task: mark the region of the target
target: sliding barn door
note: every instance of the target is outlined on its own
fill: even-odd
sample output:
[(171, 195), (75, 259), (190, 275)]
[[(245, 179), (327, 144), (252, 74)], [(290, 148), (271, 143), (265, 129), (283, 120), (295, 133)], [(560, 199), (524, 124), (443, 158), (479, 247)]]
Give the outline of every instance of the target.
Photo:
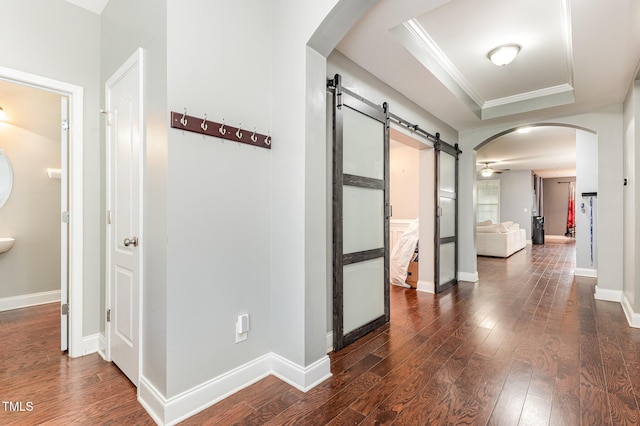
[(373, 104), (342, 88), (340, 84), (340, 76), (336, 76), (334, 98), (333, 197), (333, 264), (334, 268), (333, 301), (334, 349), (339, 350), (364, 335), (389, 321), (389, 252), (388, 248), (389, 222), (389, 122), (386, 104), (382, 107)]
[(435, 255), (435, 292), (440, 293), (457, 284), (458, 256), (458, 224), (457, 220), (458, 206), (457, 196), (458, 184), (458, 156), (460, 152), (457, 145), (453, 146), (438, 140), (435, 145), (435, 173), (436, 191), (435, 198), (436, 204)]

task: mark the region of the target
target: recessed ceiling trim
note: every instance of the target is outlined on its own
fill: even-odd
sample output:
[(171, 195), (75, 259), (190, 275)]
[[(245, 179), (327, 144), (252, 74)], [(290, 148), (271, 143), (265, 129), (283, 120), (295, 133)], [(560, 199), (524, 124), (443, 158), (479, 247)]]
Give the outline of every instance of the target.
[(481, 120), (481, 106), (485, 101), (478, 97), (478, 100), (473, 99), (468, 93), (442, 64), (430, 49), (424, 39), (417, 34), (411, 25), (407, 25), (408, 21), (389, 30), (390, 32), (402, 46), (430, 72), (452, 93), (459, 99)]
[(519, 102), (550, 96), (567, 93), (568, 92), (573, 93), (574, 90), (572, 86), (567, 84), (566, 84), (545, 88), (534, 91), (519, 94), (507, 97), (486, 101), (482, 106), (483, 109)]
[(485, 101), (452, 63), (427, 32), (415, 19), (410, 19), (403, 24), (412, 35), (417, 38), (424, 48), (438, 63), (473, 100), (478, 106), (483, 105)]
[(571, 23), (571, 11), (570, 0), (564, 0), (562, 3), (563, 10), (562, 21), (564, 32), (564, 38), (566, 55), (567, 65), (567, 69), (569, 80), (568, 84), (574, 86), (573, 52), (572, 26)]
[(515, 100), (493, 106), (486, 106), (481, 109), (481, 119), (483, 120), (501, 117), (548, 108), (575, 103), (575, 98), (573, 89), (570, 90), (558, 92), (531, 98), (525, 98), (521, 100)]

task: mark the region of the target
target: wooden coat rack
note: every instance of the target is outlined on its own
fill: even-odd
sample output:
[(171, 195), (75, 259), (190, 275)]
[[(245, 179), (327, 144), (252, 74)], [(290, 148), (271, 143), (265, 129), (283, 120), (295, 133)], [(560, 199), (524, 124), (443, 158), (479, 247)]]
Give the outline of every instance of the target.
[(271, 149), (271, 136), (262, 134), (237, 127), (229, 126), (223, 122), (221, 123), (207, 120), (206, 117), (202, 118), (186, 115), (186, 108), (184, 113), (171, 111), (171, 127), (174, 128), (237, 142), (251, 145), (267, 149)]

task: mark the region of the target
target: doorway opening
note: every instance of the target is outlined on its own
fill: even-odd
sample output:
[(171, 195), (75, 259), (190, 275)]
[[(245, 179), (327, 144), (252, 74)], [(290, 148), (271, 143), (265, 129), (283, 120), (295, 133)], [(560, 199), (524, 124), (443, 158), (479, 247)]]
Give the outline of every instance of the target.
[[(576, 275), (593, 277), (597, 275), (596, 242), (597, 216), (597, 135), (590, 130), (570, 125), (556, 124), (535, 124), (529, 126), (514, 128), (493, 136), (476, 147), (476, 224), (478, 256), (508, 257), (524, 248), (524, 244), (543, 244), (547, 242), (576, 243)], [(491, 215), (499, 218), (499, 224), (517, 224), (521, 232), (526, 233), (526, 240), (505, 255), (496, 255), (483, 241), (489, 241), (482, 226)], [(499, 191), (486, 191), (493, 185), (499, 186)], [(492, 194), (497, 194), (492, 202)], [(493, 202), (495, 212), (491, 212)]]
[(434, 248), (429, 244), (419, 245), (419, 241), (433, 241), (435, 229), (434, 224), (435, 210), (433, 194), (435, 190), (434, 171), (434, 151), (431, 145), (403, 132), (392, 125), (391, 130), (390, 161), (390, 191), (392, 210), (390, 225), (390, 244), (391, 256), (390, 260), (391, 284), (414, 288), (420, 291), (434, 292)]
[[(48, 167), (52, 170), (42, 170), (41, 179), (48, 179), (47, 183), (59, 186), (59, 206), (58, 217), (60, 241), (59, 253), (60, 285), (52, 294), (56, 295), (54, 300), (28, 300), (24, 306), (50, 302), (60, 301), (60, 319), (61, 323), (60, 348), (67, 351), (72, 358), (84, 355), (82, 322), (83, 314), (82, 282), (83, 268), (82, 262), (83, 244), (83, 157), (82, 140), (83, 118), (83, 89), (78, 86), (8, 68), (0, 67), (0, 81), (31, 89), (37, 94), (40, 90), (50, 95), (50, 99), (58, 100), (58, 107), (54, 114), (58, 114), (59, 119), (59, 167)], [(20, 122), (38, 125), (43, 123), (39, 116), (19, 117)]]

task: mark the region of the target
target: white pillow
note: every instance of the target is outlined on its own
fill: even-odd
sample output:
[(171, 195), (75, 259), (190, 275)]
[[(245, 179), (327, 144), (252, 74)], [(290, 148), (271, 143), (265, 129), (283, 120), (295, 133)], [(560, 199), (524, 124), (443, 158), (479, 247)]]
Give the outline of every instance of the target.
[(478, 233), (506, 233), (507, 231), (505, 227), (501, 224), (492, 224), (494, 225), (482, 226), (476, 228)]
[(502, 223), (506, 230), (506, 232), (513, 232), (519, 230), (520, 228), (519, 224), (511, 221), (507, 221)]
[(491, 225), (493, 224), (491, 220), (486, 220), (482, 222), (477, 222), (477, 226), (486, 226)]

